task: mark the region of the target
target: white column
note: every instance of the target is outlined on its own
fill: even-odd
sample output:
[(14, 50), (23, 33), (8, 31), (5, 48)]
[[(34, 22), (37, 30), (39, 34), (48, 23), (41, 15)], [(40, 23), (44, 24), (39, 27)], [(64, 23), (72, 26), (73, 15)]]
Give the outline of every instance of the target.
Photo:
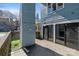
[(22, 8), (21, 12), (22, 14), (21, 18), (22, 24), (21, 23), (22, 30), (21, 28), (22, 33), (21, 31), (22, 37), (22, 47), (34, 45), (35, 43), (35, 4), (33, 3), (28, 3), (30, 4), (24, 3), (21, 4), (21, 10)]
[(53, 24), (53, 41), (55, 44), (55, 37), (56, 39), (55, 32), (55, 24)]
[(40, 26), (41, 28), (41, 37), (43, 40), (43, 26), (42, 22)]

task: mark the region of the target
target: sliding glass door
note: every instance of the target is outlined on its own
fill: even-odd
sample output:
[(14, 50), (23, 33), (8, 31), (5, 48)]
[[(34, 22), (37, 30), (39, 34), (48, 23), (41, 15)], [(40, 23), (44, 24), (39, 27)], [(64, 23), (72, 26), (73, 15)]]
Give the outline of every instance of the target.
[(56, 25), (56, 43), (63, 44), (64, 46), (65, 42), (65, 28), (64, 24), (60, 25)]
[(69, 47), (77, 49), (78, 47), (78, 24), (76, 23), (72, 23), (74, 24), (68, 24), (66, 33), (67, 45)]

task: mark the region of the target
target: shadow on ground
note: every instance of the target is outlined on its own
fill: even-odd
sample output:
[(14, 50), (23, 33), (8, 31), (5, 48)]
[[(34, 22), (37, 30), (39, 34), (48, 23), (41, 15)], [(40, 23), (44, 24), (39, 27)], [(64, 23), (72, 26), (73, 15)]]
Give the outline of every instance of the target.
[(54, 51), (53, 51), (49, 49), (36, 44), (34, 45), (29, 47), (25, 47), (31, 52), (25, 54), (29, 55), (27, 56), (63, 56), (59, 54)]

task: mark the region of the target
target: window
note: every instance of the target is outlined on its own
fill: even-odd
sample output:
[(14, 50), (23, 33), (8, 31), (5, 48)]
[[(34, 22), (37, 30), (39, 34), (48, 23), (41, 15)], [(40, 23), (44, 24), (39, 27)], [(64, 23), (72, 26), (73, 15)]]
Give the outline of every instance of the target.
[(57, 10), (56, 9), (56, 3), (53, 3), (52, 6), (53, 11)]
[(64, 7), (63, 3), (57, 3), (57, 9), (60, 9)]
[(50, 4), (52, 3), (48, 3), (48, 6), (52, 5)]
[(59, 35), (60, 37), (64, 37), (64, 31), (59, 31)]
[(56, 10), (60, 9), (64, 7), (64, 4), (62, 3), (48, 3), (48, 14), (49, 14)]
[(48, 8), (51, 8), (51, 3), (48, 3)]
[(51, 13), (52, 12), (51, 7), (51, 3), (48, 3), (48, 13)]
[(58, 6), (62, 6), (64, 4), (62, 3), (58, 3)]

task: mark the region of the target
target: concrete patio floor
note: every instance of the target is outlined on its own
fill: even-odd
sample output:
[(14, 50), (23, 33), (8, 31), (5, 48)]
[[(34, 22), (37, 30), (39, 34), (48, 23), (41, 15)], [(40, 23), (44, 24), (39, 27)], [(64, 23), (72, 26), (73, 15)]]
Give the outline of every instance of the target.
[[(40, 40), (36, 39), (36, 44), (43, 47), (55, 52), (56, 53), (57, 53), (59, 57), (59, 55), (66, 56), (79, 56), (79, 51), (75, 49), (70, 48), (59, 44), (57, 44), (47, 40)], [(42, 50), (40, 50), (36, 53), (38, 53)], [(44, 53), (44, 52), (43, 51), (43, 53)], [(53, 56), (53, 55), (52, 54), (52, 56)]]
[(18, 49), (18, 50), (11, 52), (11, 56), (27, 56), (27, 55), (23, 49)]
[(31, 52), (26, 54), (29, 56), (61, 56), (61, 55), (52, 50), (49, 49), (45, 47), (41, 46), (37, 44), (35, 44), (35, 45), (28, 48), (27, 49)]
[(11, 53), (11, 56), (79, 56), (79, 51), (65, 46), (51, 42), (52, 41), (42, 40), (36, 39), (35, 41), (35, 45), (28, 47), (25, 48), (27, 49), (31, 52), (27, 53), (22, 49), (20, 49)]

